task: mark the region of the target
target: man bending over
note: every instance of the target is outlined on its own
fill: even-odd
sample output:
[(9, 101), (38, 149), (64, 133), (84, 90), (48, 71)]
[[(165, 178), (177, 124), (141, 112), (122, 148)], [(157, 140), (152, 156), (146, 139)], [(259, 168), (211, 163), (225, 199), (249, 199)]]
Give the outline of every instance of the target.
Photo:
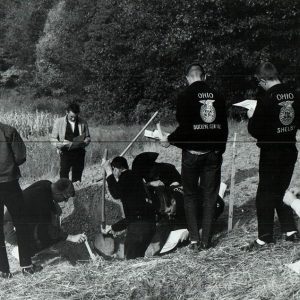
[(125, 217), (111, 226), (107, 226), (103, 232), (104, 234), (127, 230), (124, 247), (125, 255), (125, 259), (133, 259), (139, 257), (143, 257), (148, 246), (155, 232), (155, 211), (153, 206), (146, 201), (146, 195), (142, 179), (129, 170), (128, 164), (126, 159), (122, 157), (115, 157), (110, 164), (110, 161), (106, 161), (102, 164), (107, 174), (107, 181), (110, 194), (113, 198), (121, 200), (123, 206)]

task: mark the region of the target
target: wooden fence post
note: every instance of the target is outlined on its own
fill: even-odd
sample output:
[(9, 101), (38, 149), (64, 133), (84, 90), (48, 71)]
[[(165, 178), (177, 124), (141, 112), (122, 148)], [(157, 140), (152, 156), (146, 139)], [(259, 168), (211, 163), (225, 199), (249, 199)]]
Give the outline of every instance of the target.
[(235, 190), (234, 192), (235, 186), (235, 166), (236, 148), (236, 143), (237, 133), (234, 133), (234, 138), (232, 148), (232, 153), (231, 172), (230, 193), (229, 204), (228, 223), (228, 233), (232, 230), (233, 226), (233, 214), (234, 202)]

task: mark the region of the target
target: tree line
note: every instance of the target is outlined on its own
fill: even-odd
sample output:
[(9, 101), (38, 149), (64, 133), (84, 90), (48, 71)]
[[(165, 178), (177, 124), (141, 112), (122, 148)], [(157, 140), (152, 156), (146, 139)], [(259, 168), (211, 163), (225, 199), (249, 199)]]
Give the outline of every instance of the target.
[(300, 4), (299, 0), (191, 0), (187, 1), (181, 0), (148, 1), (144, 0), (0, 0), (0, 71), (4, 72), (13, 67), (27, 72), (22, 84), (33, 86), (37, 98), (43, 96), (55, 97), (65, 101), (69, 99), (80, 101), (86, 114), (93, 117), (102, 123), (145, 121), (153, 111), (160, 109), (161, 118), (170, 119), (174, 118), (174, 100), (179, 90), (185, 83), (183, 72), (186, 64), (196, 59), (202, 62), (208, 74), (208, 80), (226, 97), (229, 106), (233, 101), (242, 100), (255, 92), (255, 87), (250, 79), (255, 67), (260, 61), (271, 60), (277, 65), (284, 79), (296, 85), (299, 83), (299, 24)]

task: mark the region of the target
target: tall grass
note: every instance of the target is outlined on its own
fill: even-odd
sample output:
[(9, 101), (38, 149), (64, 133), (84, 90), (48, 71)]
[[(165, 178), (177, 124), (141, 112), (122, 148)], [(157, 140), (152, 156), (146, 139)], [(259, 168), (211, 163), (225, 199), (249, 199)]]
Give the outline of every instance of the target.
[(54, 115), (50, 113), (46, 112), (37, 111), (33, 112), (21, 111), (5, 111), (4, 109), (0, 109), (0, 122), (11, 125), (16, 128), (23, 138), (25, 138), (29, 140), (35, 137), (39, 137), (49, 135), (51, 131), (54, 119), (58, 117), (58, 115)]

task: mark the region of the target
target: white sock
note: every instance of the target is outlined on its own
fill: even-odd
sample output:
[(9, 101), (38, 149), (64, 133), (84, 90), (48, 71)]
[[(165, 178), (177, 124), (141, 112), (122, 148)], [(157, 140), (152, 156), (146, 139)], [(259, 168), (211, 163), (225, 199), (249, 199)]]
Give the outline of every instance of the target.
[(259, 239), (256, 239), (256, 242), (260, 245), (264, 245), (267, 243)]
[(286, 236), (288, 236), (288, 237), (298, 232), (296, 231), (289, 231), (291, 232), (286, 232)]
[(196, 242), (198, 241), (192, 241), (189, 243), (194, 244), (198, 243)]

